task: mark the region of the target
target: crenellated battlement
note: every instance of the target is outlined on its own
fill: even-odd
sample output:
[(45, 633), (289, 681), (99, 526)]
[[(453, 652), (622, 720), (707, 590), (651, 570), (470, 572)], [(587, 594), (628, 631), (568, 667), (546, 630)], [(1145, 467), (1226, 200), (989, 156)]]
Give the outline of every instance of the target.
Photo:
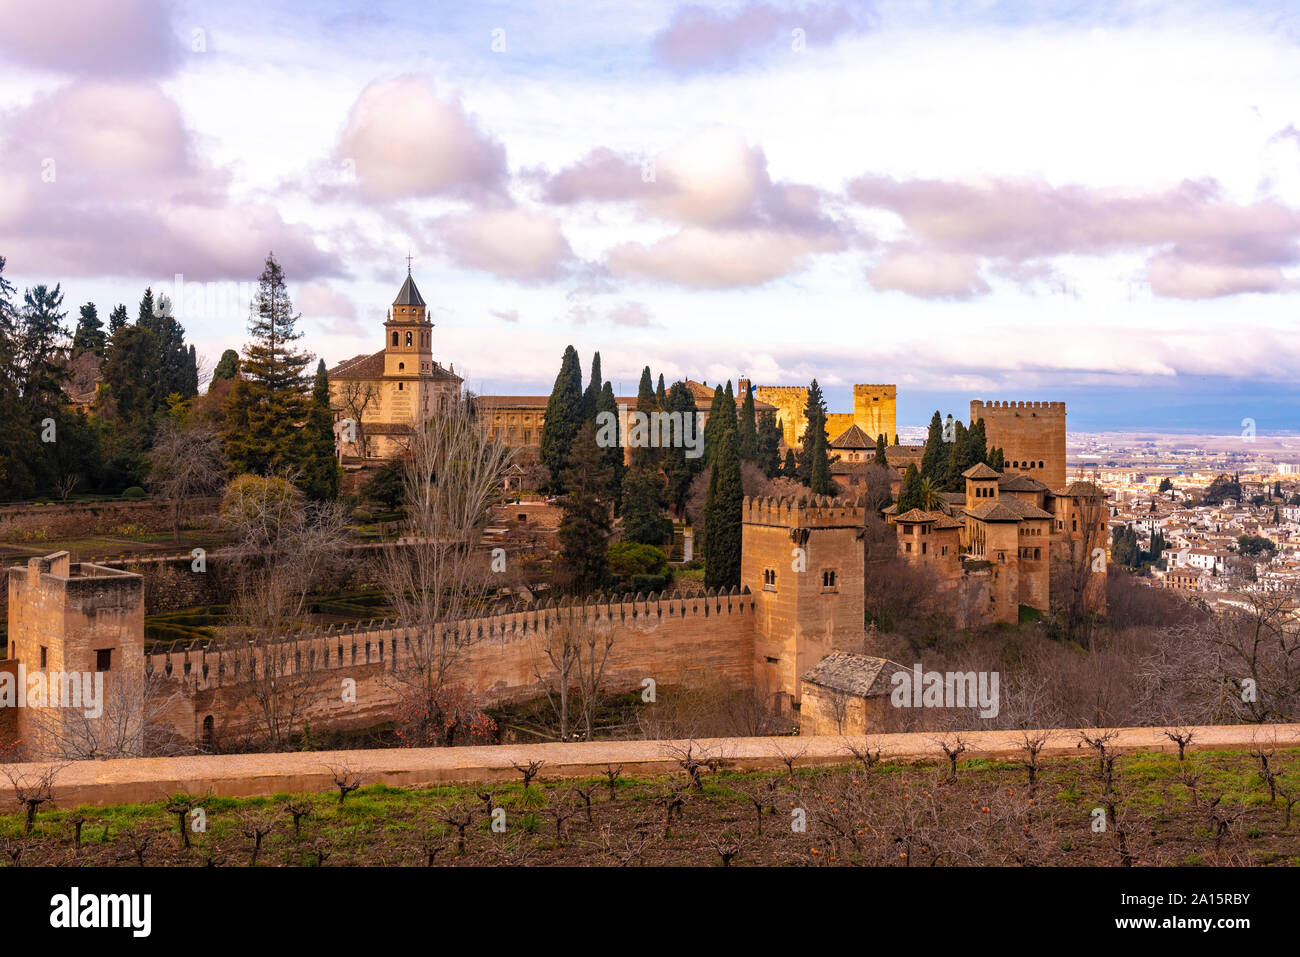
[(996, 413), (1006, 411), (1027, 410), (1042, 414), (1054, 414), (1065, 415), (1065, 403), (1058, 401), (1016, 401), (998, 400), (987, 402), (980, 400), (972, 400), (971, 404), (972, 416), (978, 417), (977, 413)]
[[(253, 652), (232, 643), (196, 642), (185, 648), (145, 655), (146, 672), (177, 680), (193, 691), (229, 686), (250, 680), (252, 666), (263, 670), (270, 665), (283, 674), (380, 665), (384, 671), (396, 671), (411, 657), (413, 641), (419, 650), (417, 630), (393, 618), (356, 625), (339, 625), (287, 635)], [(467, 619), (442, 626), (442, 637), (457, 646), (508, 646), (525, 644), (561, 627), (625, 628), (636, 632), (651, 632), (668, 623), (752, 615), (755, 601), (747, 589), (733, 588), (729, 590), (701, 590), (687, 595), (665, 598), (654, 593), (612, 596), (604, 600), (578, 602), (553, 600), (489, 616)], [(728, 636), (725, 628), (714, 632), (720, 637)]]
[(865, 519), (865, 508), (861, 499), (846, 499), (810, 495), (797, 497), (745, 497), (742, 506), (742, 521), (746, 524), (777, 526), (793, 528), (840, 527), (862, 525)]

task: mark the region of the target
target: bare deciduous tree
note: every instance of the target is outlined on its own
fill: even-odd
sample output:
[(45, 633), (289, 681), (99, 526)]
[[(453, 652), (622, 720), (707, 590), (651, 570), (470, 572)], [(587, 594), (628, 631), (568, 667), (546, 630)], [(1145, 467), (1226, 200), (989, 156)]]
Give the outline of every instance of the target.
[(404, 654), (392, 673), (406, 695), (417, 693), (426, 696), (428, 713), (436, 713), (438, 694), (465, 653), (468, 636), (458, 642), (456, 624), (484, 611), (498, 584), (489, 554), (479, 547), (492, 507), (500, 501), (505, 474), (512, 462), (512, 453), (499, 436), (489, 434), (477, 417), (472, 396), (449, 402), (411, 441), (403, 467), (405, 521), (401, 538), (381, 552), (378, 574), (383, 589), (404, 630)]
[(152, 490), (171, 504), (174, 540), (178, 541), (184, 504), (191, 498), (216, 494), (223, 485), (224, 459), (222, 441), (216, 430), (203, 425), (193, 425), (182, 428), (167, 422), (160, 428), (149, 456), (148, 484)]

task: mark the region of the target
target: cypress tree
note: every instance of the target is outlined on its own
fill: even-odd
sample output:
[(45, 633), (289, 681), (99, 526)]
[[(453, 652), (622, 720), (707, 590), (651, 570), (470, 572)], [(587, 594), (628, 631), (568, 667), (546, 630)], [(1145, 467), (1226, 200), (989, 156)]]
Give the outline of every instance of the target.
[(241, 374), (227, 400), (225, 443), (233, 473), (271, 474), (283, 471), (298, 472), (303, 466), (305, 444), (301, 426), (310, 411), (308, 387), (304, 372), (312, 356), (293, 347), (303, 334), (294, 327), (302, 315), (295, 313), (286, 286), (283, 270), (272, 254), (268, 254), (252, 304), (249, 322), (250, 341), (246, 344), (240, 366)]
[(238, 353), (232, 349), (227, 349), (222, 354), (214, 370), (209, 386), (210, 390), (213, 383), (225, 379), (232, 379), (236, 377), (238, 370)]
[(563, 491), (563, 476), (568, 473), (570, 450), (582, 423), (582, 392), (580, 362), (576, 350), (571, 345), (566, 347), (547, 407), (540, 439), (540, 459), (550, 472), (549, 488), (553, 491)]
[(656, 388), (656, 403), (658, 408), (662, 410), (666, 408), (666, 401), (667, 401), (664, 377), (662, 371), (658, 377)]
[(567, 491), (560, 504), (563, 514), (557, 534), (559, 549), (556, 565), (556, 582), (561, 589), (572, 594), (588, 594), (605, 586), (609, 576), (607, 546), (610, 533), (610, 516), (606, 495), (611, 481), (603, 450), (596, 445), (596, 429), (593, 421), (581, 426), (570, 445), (568, 469), (561, 475), (560, 485)]
[(740, 463), (734, 429), (722, 434), (717, 460), (712, 470), (705, 507), (707, 540), (705, 568), (705, 583), (707, 588), (722, 589), (739, 585), (740, 575), (743, 492)]
[(725, 397), (721, 384), (715, 387), (708, 417), (704, 429), (704, 458), (706, 465), (712, 466), (718, 453), (722, 433), (726, 431), (727, 425), (727, 419), (721, 411), (724, 405)]
[[(648, 427), (653, 414), (659, 407), (650, 370), (647, 365), (643, 370), (638, 387), (637, 412), (643, 414)], [(634, 445), (629, 441), (630, 450), (629, 459), (633, 466), (652, 464), (657, 461), (657, 449), (644, 445)], [(649, 440), (644, 435), (642, 440)]]
[[(661, 464), (667, 480), (667, 498), (678, 516), (683, 514), (691, 483), (702, 468), (705, 460), (703, 456), (692, 458), (687, 457), (687, 450), (681, 442), (661, 452)], [(694, 395), (684, 382), (678, 380), (668, 391), (666, 398), (666, 412), (680, 414), (684, 429), (690, 430), (693, 437), (697, 426), (697, 410)]]
[(658, 469), (647, 463), (629, 469), (624, 479), (622, 489), (623, 541), (662, 547), (671, 542), (672, 532), (672, 522), (663, 515), (665, 491), (665, 483)]
[(886, 443), (884, 434), (879, 434), (877, 438), (875, 451), (874, 464), (883, 467), (888, 467), (888, 462), (886, 452)]
[(782, 477), (798, 481), (798, 468), (795, 453), (793, 449), (787, 449), (781, 472)]
[(329, 384), (325, 364), (322, 359), (318, 364), (314, 381), (310, 412), (304, 428), (305, 442), (305, 452), (302, 464), (301, 488), (308, 497), (315, 500), (327, 500), (337, 497), (341, 470), (336, 457), (333, 428), (333, 418), (329, 402)]
[(944, 477), (945, 467), (950, 453), (947, 445), (943, 440), (943, 424), (940, 412), (936, 410), (932, 416), (922, 457), (920, 469), (921, 476), (930, 478), (938, 484)]
[(757, 447), (757, 463), (768, 478), (775, 478), (781, 471), (780, 444), (782, 435), (779, 423), (774, 412), (766, 411), (759, 416), (756, 441)]
[[(616, 444), (601, 449), (603, 461), (608, 470), (608, 483), (606, 493), (608, 500), (618, 503), (621, 499), (621, 487), (625, 472), (624, 457), (624, 449), (621, 445)], [(616, 422), (619, 412), (616, 399), (610, 382), (606, 381), (597, 398), (596, 414), (607, 413), (614, 416)]]
[(757, 425), (753, 389), (748, 388), (740, 406), (738, 428), (738, 453), (743, 460), (760, 464)]
[(826, 409), (824, 396), (816, 379), (810, 385), (805, 411), (806, 428), (802, 440), (801, 452), (797, 457), (799, 479), (810, 487), (814, 494), (827, 495), (834, 494), (834, 487), (830, 477), (828, 439), (826, 432)]
[(913, 509), (924, 509), (924, 495), (921, 476), (914, 463), (909, 463), (904, 474), (897, 503), (897, 514), (902, 514)]
[(598, 409), (600, 393), (602, 388), (601, 360), (599, 350), (593, 354), (588, 385), (583, 395), (582, 406), (582, 417), (584, 421), (594, 419)]

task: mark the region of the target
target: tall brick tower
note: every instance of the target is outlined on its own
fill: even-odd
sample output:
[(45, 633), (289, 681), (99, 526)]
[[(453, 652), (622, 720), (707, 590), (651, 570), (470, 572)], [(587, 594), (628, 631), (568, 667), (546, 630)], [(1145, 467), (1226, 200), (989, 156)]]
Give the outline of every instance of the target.
[(427, 307), (408, 269), (408, 275), (392, 305), (385, 324), (384, 376), (415, 376), (434, 372), (431, 343), (433, 324), (427, 317)]
[(864, 507), (837, 499), (812, 497), (805, 499), (745, 498), (743, 510), (741, 585), (755, 595), (755, 686), (771, 705), (782, 708), (799, 701), (800, 676), (837, 647), (856, 649), (864, 628)]
[(1052, 491), (1064, 488), (1066, 480), (1066, 410), (1064, 402), (1029, 401), (992, 401), (972, 400), (970, 406), (970, 423), (984, 419), (988, 448), (997, 447), (1003, 449), (1005, 461), (1004, 471), (1009, 474), (1025, 474), (1046, 484)]

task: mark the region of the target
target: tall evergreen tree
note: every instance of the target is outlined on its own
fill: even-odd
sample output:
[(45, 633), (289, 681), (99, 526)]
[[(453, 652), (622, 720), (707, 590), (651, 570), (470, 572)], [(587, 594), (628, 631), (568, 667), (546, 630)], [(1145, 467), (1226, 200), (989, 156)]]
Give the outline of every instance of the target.
[(757, 429), (757, 462), (768, 478), (775, 478), (781, 471), (780, 445), (782, 436), (780, 425), (773, 411), (765, 411), (759, 417)]
[(711, 467), (721, 446), (721, 436), (727, 429), (728, 420), (725, 414), (721, 411), (725, 403), (725, 396), (720, 382), (716, 387), (711, 402), (708, 416), (704, 429), (704, 459), (706, 464)]
[(946, 481), (947, 467), (950, 455), (949, 445), (944, 440), (944, 427), (940, 412), (936, 410), (932, 416), (922, 457), (920, 471), (920, 476), (929, 478), (941, 488)]
[(629, 468), (624, 479), (622, 489), (622, 503), (623, 541), (662, 547), (672, 542), (672, 522), (663, 515), (665, 492), (664, 480), (658, 469), (648, 463)]
[(823, 393), (815, 378), (810, 385), (804, 414), (806, 426), (797, 460), (800, 481), (808, 485), (814, 494), (825, 495), (834, 494), (834, 486), (830, 476), (829, 442), (826, 432), (826, 406)]
[(738, 453), (735, 430), (723, 432), (717, 459), (711, 473), (705, 508), (707, 540), (705, 567), (705, 583), (707, 588), (722, 589), (739, 585), (740, 576), (743, 493), (740, 460)]
[(108, 335), (110, 338), (128, 323), (128, 317), (125, 304), (119, 304), (110, 312), (108, 328)]
[(557, 534), (559, 549), (556, 566), (556, 582), (561, 589), (571, 594), (588, 594), (604, 587), (609, 578), (607, 548), (611, 525), (609, 507), (605, 495), (611, 483), (603, 450), (597, 446), (594, 421), (582, 425), (570, 444), (568, 467), (559, 480), (566, 493), (561, 501), (562, 517)]
[(568, 472), (570, 450), (582, 423), (582, 389), (579, 356), (570, 344), (566, 349), (547, 406), (540, 438), (540, 459), (550, 472), (550, 489), (557, 492), (563, 489), (564, 475)]
[(235, 378), (238, 372), (239, 360), (238, 353), (232, 349), (227, 349), (222, 354), (214, 370), (209, 386), (211, 390), (212, 384), (222, 380)]
[(883, 467), (888, 467), (888, 461), (886, 451), (887, 448), (884, 434), (879, 434), (877, 438), (874, 459), (874, 464)]
[[(621, 488), (625, 472), (624, 456), (626, 450), (618, 443), (601, 449), (604, 463), (608, 470), (608, 483), (605, 495), (608, 500), (617, 503), (621, 501)], [(605, 381), (597, 398), (596, 414), (607, 413), (612, 414), (617, 422), (619, 412), (611, 382)]]
[(22, 398), (30, 412), (51, 411), (61, 403), (62, 387), (67, 377), (67, 370), (62, 360), (68, 337), (62, 323), (68, 313), (62, 309), (63, 299), (60, 285), (50, 288), (42, 284), (26, 289), (17, 327), (18, 365)]
[(97, 308), (93, 302), (87, 302), (80, 307), (80, 315), (73, 339), (73, 349), (80, 351), (90, 351), (99, 356), (103, 355), (106, 342), (106, 337), (103, 331), (103, 323), (98, 319)]
[[(667, 499), (679, 516), (683, 514), (691, 483), (704, 465), (704, 456), (692, 458), (687, 456), (687, 449), (683, 443), (677, 443), (672, 447), (661, 451), (661, 464), (667, 480)], [(680, 414), (684, 429), (690, 429), (692, 437), (696, 435), (694, 431), (698, 426), (697, 409), (694, 395), (684, 382), (678, 380), (668, 391), (666, 398), (666, 412)]]
[[(638, 387), (637, 412), (642, 413), (647, 416), (646, 423), (653, 421), (650, 417), (659, 407), (657, 401), (650, 369), (647, 365), (643, 370)], [(634, 446), (629, 442), (630, 447), (629, 458), (633, 466), (657, 463), (657, 449), (642, 445)]]
[(741, 403), (738, 419), (738, 451), (742, 460), (749, 461), (759, 465), (759, 455), (758, 436), (754, 397), (752, 388), (747, 388)]
[(656, 388), (656, 403), (658, 408), (662, 410), (666, 408), (667, 395), (665, 387), (665, 381), (662, 371), (658, 377)]
[(582, 417), (584, 421), (594, 418), (598, 410), (599, 398), (603, 383), (601, 367), (601, 359), (599, 351), (593, 354), (588, 385), (583, 394), (582, 405)]
[(21, 393), (22, 381), (18, 314), (13, 302), (15, 288), (3, 275), (6, 259), (0, 256), (0, 498), (22, 498), (35, 493), (38, 483), (35, 467), (40, 454), (38, 433), (35, 421), (24, 404)]
[(896, 514), (900, 515), (913, 509), (923, 509), (925, 504), (925, 493), (922, 483), (921, 475), (914, 463), (909, 463), (901, 483)]
[(294, 347), (303, 334), (295, 328), (301, 315), (295, 312), (286, 288), (284, 271), (272, 254), (268, 254), (252, 304), (249, 325), (250, 341), (246, 344), (241, 362), (241, 375), (231, 390), (227, 403), (225, 440), (227, 455), (234, 473), (272, 474), (284, 471), (299, 472), (305, 464), (306, 446), (301, 428), (311, 409), (305, 370), (312, 356)]
[(793, 449), (787, 449), (781, 472), (782, 477), (798, 481), (798, 467), (795, 453)]
[(337, 497), (341, 475), (341, 470), (336, 456), (328, 377), (324, 361), (320, 359), (315, 375), (310, 410), (304, 429), (305, 448), (301, 466), (302, 472), (300, 487), (309, 498), (320, 501)]

